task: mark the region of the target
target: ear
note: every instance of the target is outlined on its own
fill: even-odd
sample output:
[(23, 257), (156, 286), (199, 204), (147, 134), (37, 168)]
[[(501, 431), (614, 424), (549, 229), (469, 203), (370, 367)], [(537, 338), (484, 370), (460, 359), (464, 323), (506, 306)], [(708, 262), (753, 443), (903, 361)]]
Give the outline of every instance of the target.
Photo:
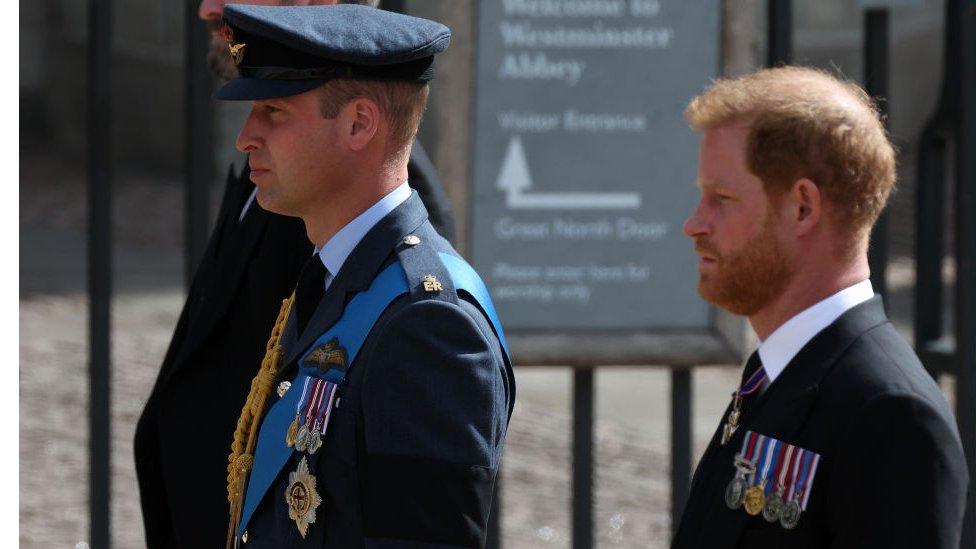
[(354, 151), (362, 151), (373, 141), (379, 131), (382, 120), (380, 110), (377, 104), (368, 98), (356, 98), (343, 107), (341, 115), (343, 119), (342, 128), (349, 148)]
[(801, 178), (795, 182), (790, 192), (791, 210), (790, 214), (796, 227), (796, 236), (806, 236), (815, 230), (819, 224), (823, 211), (823, 201), (819, 187), (811, 179)]

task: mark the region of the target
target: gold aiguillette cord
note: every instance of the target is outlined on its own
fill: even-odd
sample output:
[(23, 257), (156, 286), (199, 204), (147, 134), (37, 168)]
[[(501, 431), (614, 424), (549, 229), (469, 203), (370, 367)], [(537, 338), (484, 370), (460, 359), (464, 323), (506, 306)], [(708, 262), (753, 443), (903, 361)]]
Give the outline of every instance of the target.
[(266, 347), (266, 352), (258, 372), (252, 380), (250, 390), (235, 429), (228, 466), (228, 500), (230, 504), (230, 512), (226, 548), (231, 549), (235, 546), (236, 532), (240, 520), (248, 474), (253, 464), (254, 454), (261, 418), (265, 410), (267, 400), (283, 360), (283, 350), (280, 344), (280, 338), (295, 298), (294, 293), (283, 301)]

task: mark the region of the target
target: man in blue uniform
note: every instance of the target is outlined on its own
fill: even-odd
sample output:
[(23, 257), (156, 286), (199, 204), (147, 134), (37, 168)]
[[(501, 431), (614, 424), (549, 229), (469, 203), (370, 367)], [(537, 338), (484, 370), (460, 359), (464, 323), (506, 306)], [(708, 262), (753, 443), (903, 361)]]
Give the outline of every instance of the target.
[[(282, 300), (293, 291), (298, 275), (313, 249), (300, 219), (269, 212), (254, 201), (255, 188), (246, 165), (241, 169), (230, 168), (212, 236), (191, 283), (188, 295), (151, 394), (138, 421), (134, 449), (147, 546), (151, 549), (180, 548), (212, 548), (225, 542), (227, 507), (226, 480), (227, 448), (243, 402), (264, 353), (265, 342)], [(447, 198), (433, 165), (415, 138), (407, 167), (411, 186), (420, 196), (438, 233), (450, 241), (454, 238), (453, 219)], [(212, 71), (224, 80), (238, 76), (225, 39), (221, 38), (211, 46), (209, 58)], [(226, 0), (201, 0), (198, 14), (215, 33), (219, 29)], [(296, 2), (263, 0), (234, 0), (238, 4), (276, 4)], [(337, 0), (302, 0), (306, 4), (335, 4)], [(375, 6), (379, 0), (347, 0)]]
[(514, 401), (514, 380), (503, 334), (488, 295), (476, 273), (431, 226), (424, 205), (409, 185), (406, 167), (412, 141), (426, 101), (435, 55), (447, 48), (451, 32), (439, 23), (357, 6), (319, 7), (228, 6), (224, 13), (227, 45), (242, 75), (217, 91), (216, 99), (251, 101), (252, 110), (238, 138), (237, 147), (247, 154), (260, 206), (271, 211), (301, 218), (315, 250), (303, 268), (293, 298), (286, 299), (234, 436), (228, 479), (232, 513), (227, 544), (262, 547), (478, 547), (484, 544), (493, 486)]

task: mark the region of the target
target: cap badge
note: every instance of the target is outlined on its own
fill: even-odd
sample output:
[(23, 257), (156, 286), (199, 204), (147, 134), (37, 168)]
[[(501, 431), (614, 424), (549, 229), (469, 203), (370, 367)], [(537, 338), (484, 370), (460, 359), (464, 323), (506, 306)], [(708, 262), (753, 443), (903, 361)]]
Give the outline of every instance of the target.
[(230, 54), (235, 64), (236, 65), (240, 65), (244, 57), (245, 43), (237, 43), (231, 42), (228, 47), (229, 47)]

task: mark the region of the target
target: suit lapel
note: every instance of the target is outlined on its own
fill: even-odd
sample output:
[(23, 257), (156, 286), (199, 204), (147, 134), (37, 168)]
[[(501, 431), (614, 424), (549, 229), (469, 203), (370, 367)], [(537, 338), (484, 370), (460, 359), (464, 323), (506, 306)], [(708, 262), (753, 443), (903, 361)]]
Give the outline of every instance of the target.
[[(208, 273), (204, 283), (213, 298), (209, 306), (200, 307), (194, 318), (189, 320), (193, 325), (179, 359), (184, 360), (193, 353), (215, 328), (227, 310), (238, 296), (238, 289), (245, 275), (247, 262), (253, 255), (269, 221), (270, 214), (256, 204), (252, 204), (244, 219), (238, 223), (239, 209), (235, 200), (225, 200), (222, 223), (238, 224), (232, 231), (226, 231), (234, 237), (221, 243), (220, 258), (212, 272)], [(207, 254), (216, 253), (216, 244), (213, 239)], [(249, 176), (249, 170), (245, 169), (241, 176), (241, 183)], [(215, 261), (212, 257), (207, 261)], [(244, 188), (249, 190), (249, 185)]]
[(724, 504), (724, 489), (735, 473), (733, 463), (734, 457), (741, 447), (745, 432), (752, 431), (771, 436), (788, 443), (794, 442), (809, 417), (818, 395), (820, 383), (829, 373), (846, 349), (865, 332), (887, 321), (880, 298), (876, 297), (848, 311), (804, 346), (774, 383), (748, 407), (741, 420), (740, 427), (727, 445), (719, 445), (719, 429), (713, 437), (696, 473), (689, 501), (695, 502), (695, 509), (689, 508), (690, 527), (697, 530), (698, 545), (719, 549), (736, 547), (742, 531), (753, 517), (741, 510), (731, 510)]
[(348, 297), (369, 287), (373, 279), (405, 236), (416, 230), (427, 218), (427, 211), (415, 190), (409, 198), (377, 223), (363, 238), (352, 251), (330, 285), (311, 318), (305, 331), (295, 335), (295, 344), (287, 348), (285, 364), (290, 364), (295, 360), (315, 341), (317, 337), (326, 331), (341, 317)]

